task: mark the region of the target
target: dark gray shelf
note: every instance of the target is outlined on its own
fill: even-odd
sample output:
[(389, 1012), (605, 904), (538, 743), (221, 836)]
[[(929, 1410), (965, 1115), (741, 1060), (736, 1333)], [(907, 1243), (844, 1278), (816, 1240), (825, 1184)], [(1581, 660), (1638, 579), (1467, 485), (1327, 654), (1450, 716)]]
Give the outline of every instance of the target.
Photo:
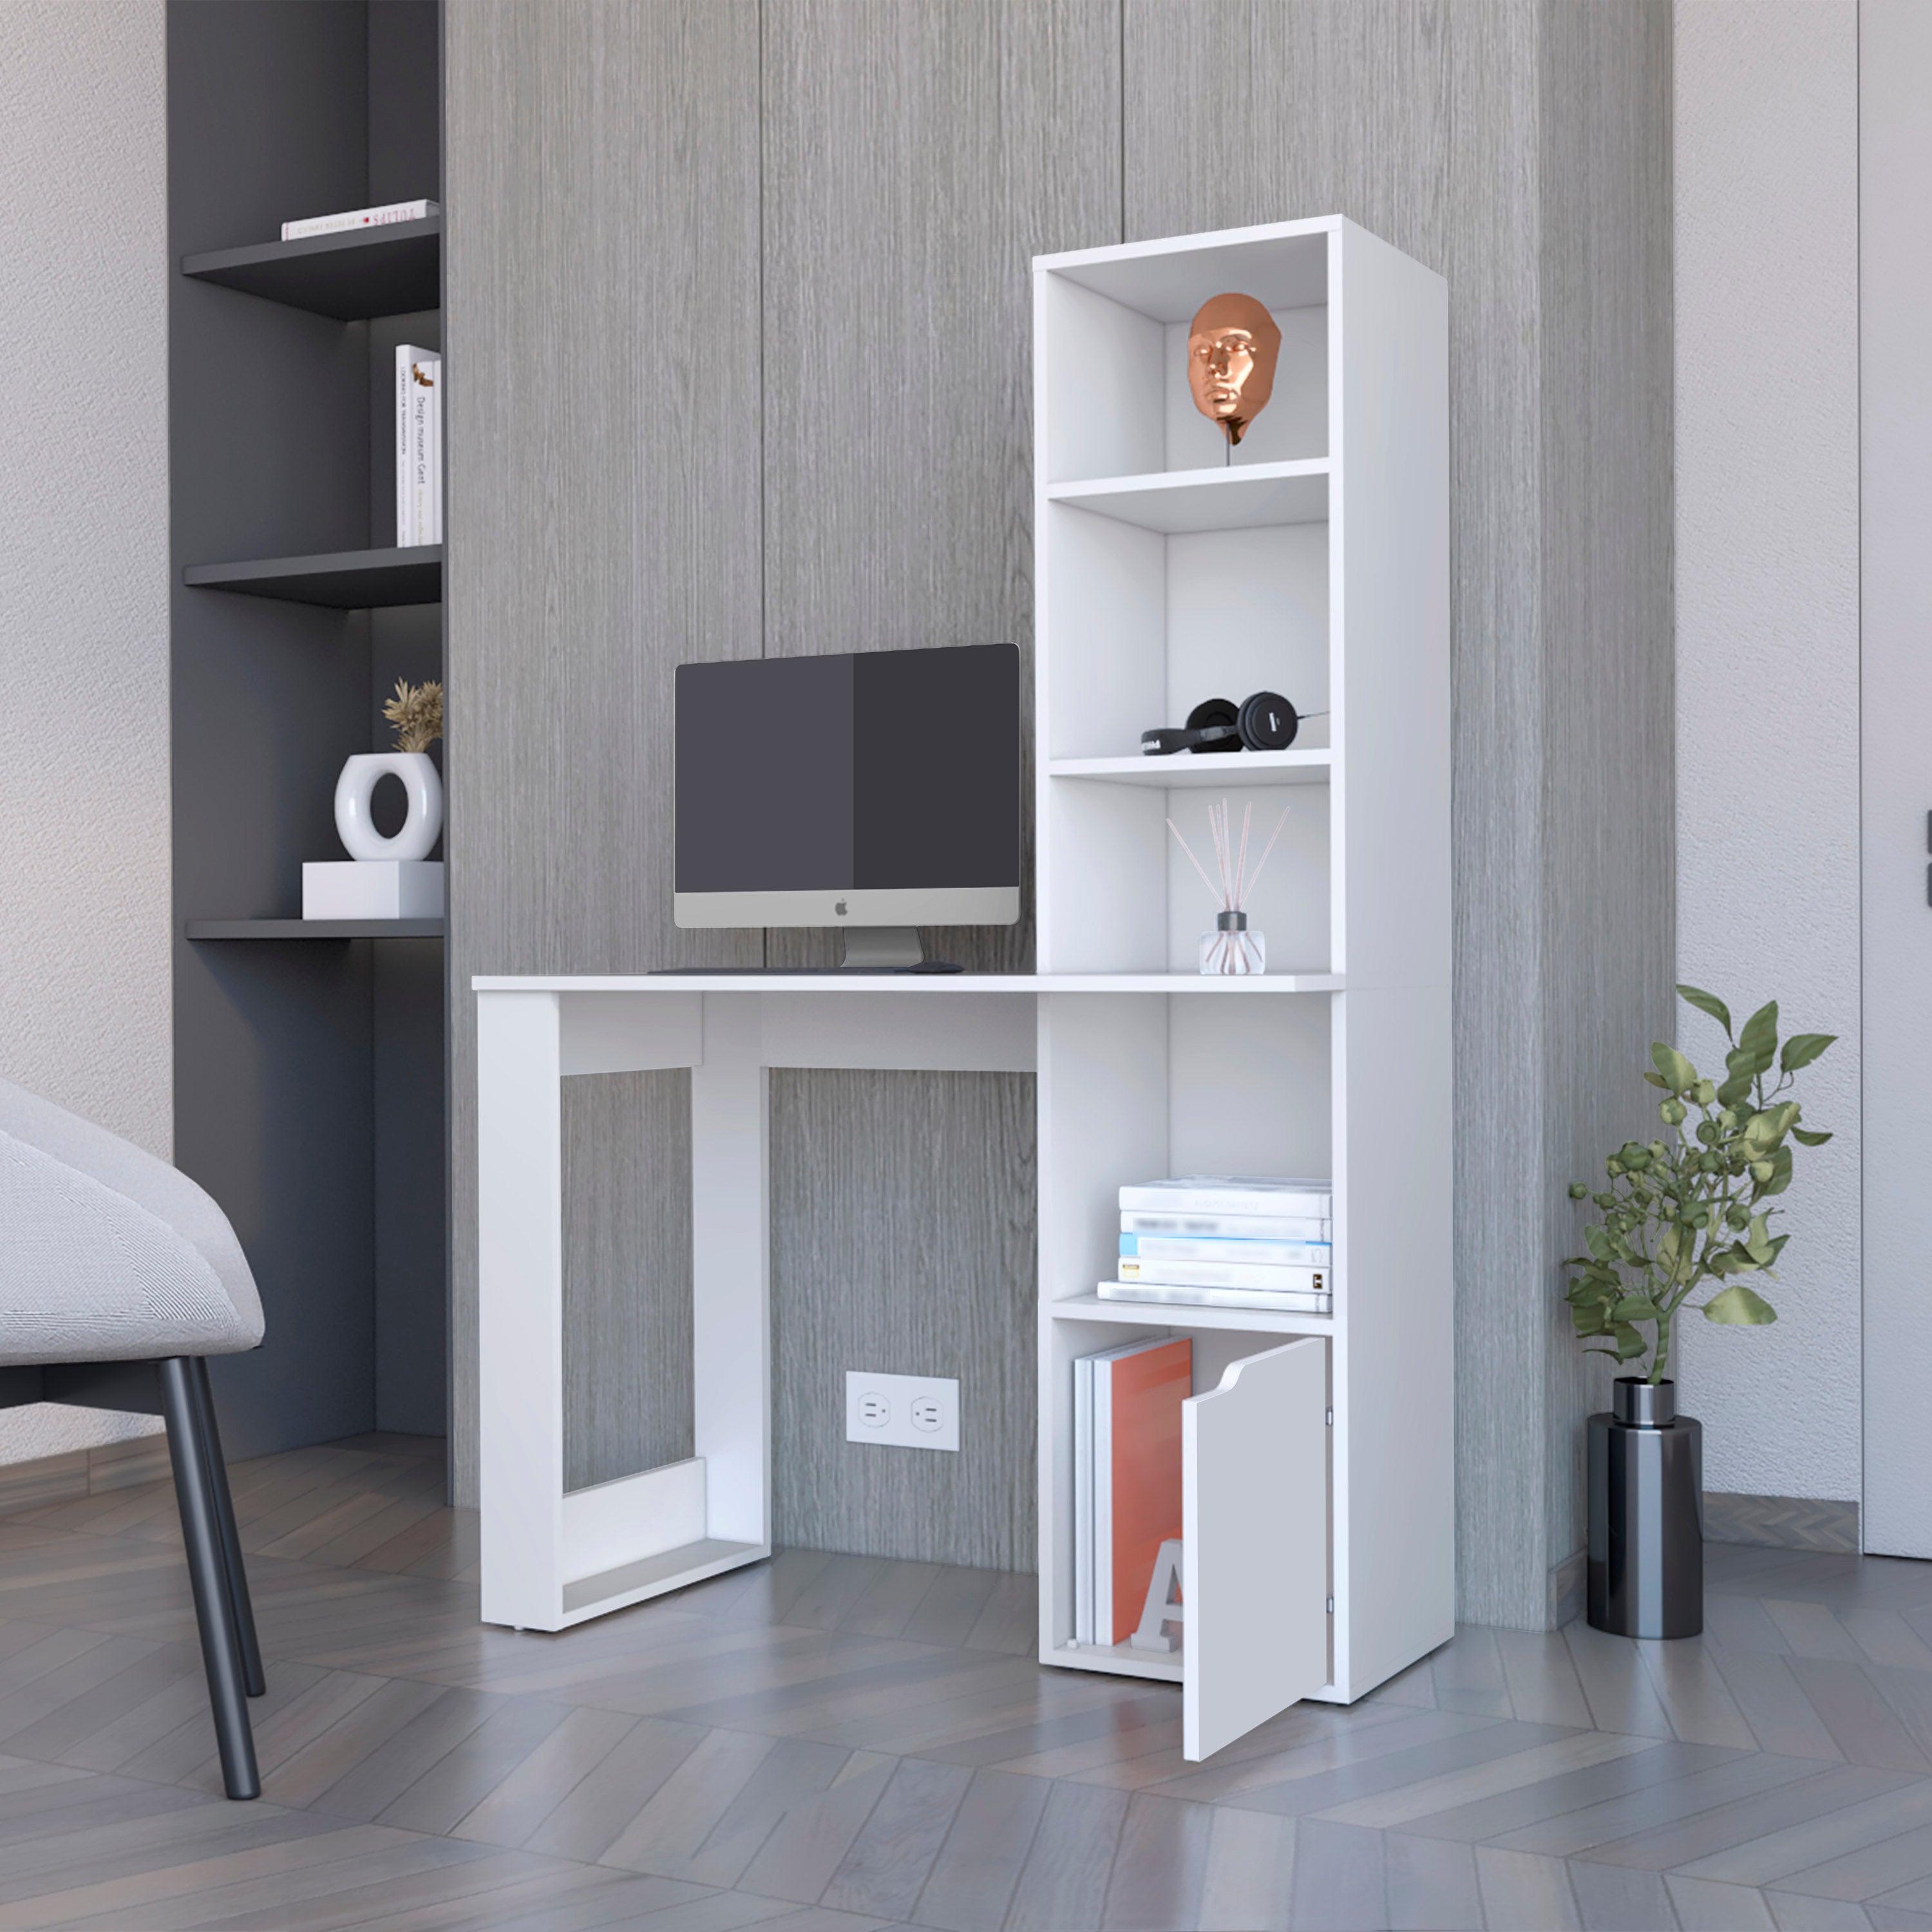
[(412, 313), (440, 308), (441, 216), (422, 220), (286, 242), (280, 241), (184, 256), (181, 266), (184, 274), (344, 321)]
[(443, 936), (446, 922), (442, 918), (422, 919), (310, 920), (296, 918), (259, 918), (240, 920), (190, 920), (184, 922), (184, 936), (190, 940), (344, 940), (368, 938), (422, 938)]
[(442, 551), (364, 548), (393, 543), (394, 349), (441, 344), (442, 219), (284, 242), (267, 240), (283, 215), (442, 197), (440, 0), (329, 0), (329, 4), (166, 8), (168, 242), (154, 257), (166, 284), (168, 399), (174, 1157), (245, 1234), (267, 1326), (262, 1347), (212, 1364), (224, 1445), (236, 1460), (379, 1430), (436, 1435), (447, 1425), (447, 944), (444, 920), (308, 921), (244, 914), (300, 911), (302, 862), (338, 856), (331, 800), (346, 754), (382, 741), (379, 707), (398, 681), (440, 676)]
[(182, 580), (188, 585), (341, 609), (364, 609), (440, 603), (442, 595), (442, 547), (440, 544), (187, 566)]

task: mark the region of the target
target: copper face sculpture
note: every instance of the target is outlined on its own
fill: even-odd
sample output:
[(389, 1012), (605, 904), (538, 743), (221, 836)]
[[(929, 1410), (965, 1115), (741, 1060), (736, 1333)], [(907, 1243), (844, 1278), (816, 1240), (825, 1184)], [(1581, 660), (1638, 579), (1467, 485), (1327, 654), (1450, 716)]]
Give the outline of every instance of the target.
[(1279, 328), (1262, 303), (1250, 296), (1230, 292), (1216, 296), (1202, 306), (1191, 324), (1188, 344), (1190, 387), (1197, 409), (1221, 428), (1230, 445), (1238, 445), (1246, 428), (1270, 398), (1281, 337)]

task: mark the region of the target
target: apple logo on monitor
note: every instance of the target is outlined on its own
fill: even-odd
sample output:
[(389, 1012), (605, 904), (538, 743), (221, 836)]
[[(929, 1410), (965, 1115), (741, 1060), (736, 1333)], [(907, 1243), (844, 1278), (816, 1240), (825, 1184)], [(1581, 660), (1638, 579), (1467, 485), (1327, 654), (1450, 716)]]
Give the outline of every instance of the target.
[(848, 910), (846, 900), (842, 898), (835, 903), (835, 912), (838, 916), (846, 916)]

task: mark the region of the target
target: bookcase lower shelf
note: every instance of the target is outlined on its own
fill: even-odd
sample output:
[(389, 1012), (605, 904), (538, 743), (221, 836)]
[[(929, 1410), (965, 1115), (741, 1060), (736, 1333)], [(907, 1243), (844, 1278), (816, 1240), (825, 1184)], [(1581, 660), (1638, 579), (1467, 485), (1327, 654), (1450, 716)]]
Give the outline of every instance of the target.
[[(1178, 1684), (1184, 1683), (1186, 1673), (1184, 1653), (1178, 1651), (1170, 1657), (1137, 1649), (1126, 1644), (1106, 1646), (1071, 1643), (1042, 1649), (1039, 1660), (1046, 1666), (1103, 1672)], [(1306, 1694), (1313, 1701), (1336, 1702), (1343, 1701), (1331, 1682)]]
[(1162, 1302), (1118, 1300), (1088, 1294), (1047, 1304), (1048, 1314), (1054, 1319), (1292, 1335), (1330, 1336), (1335, 1330), (1334, 1317), (1276, 1311)]
[(1111, 1646), (1070, 1643), (1042, 1650), (1040, 1660), (1046, 1664), (1138, 1677), (1179, 1684), (1185, 1679), (1184, 1656), (1179, 1651), (1168, 1655), (1137, 1649), (1125, 1644)]

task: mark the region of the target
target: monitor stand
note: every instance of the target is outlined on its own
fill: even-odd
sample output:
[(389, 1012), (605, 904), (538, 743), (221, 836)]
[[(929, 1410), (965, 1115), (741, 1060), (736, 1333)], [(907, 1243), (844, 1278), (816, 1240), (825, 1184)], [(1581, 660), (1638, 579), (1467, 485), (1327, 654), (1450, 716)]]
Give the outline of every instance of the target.
[(916, 929), (909, 927), (842, 928), (842, 964), (835, 968), (692, 967), (654, 969), (657, 974), (724, 976), (796, 974), (957, 974), (963, 970), (956, 964), (926, 959)]
[(832, 972), (868, 974), (956, 974), (963, 970), (958, 964), (926, 958), (916, 930), (910, 927), (844, 928), (842, 932), (842, 964)]
[(842, 928), (842, 968), (849, 971), (890, 972), (916, 969), (926, 964), (922, 948), (916, 928), (908, 927)]

